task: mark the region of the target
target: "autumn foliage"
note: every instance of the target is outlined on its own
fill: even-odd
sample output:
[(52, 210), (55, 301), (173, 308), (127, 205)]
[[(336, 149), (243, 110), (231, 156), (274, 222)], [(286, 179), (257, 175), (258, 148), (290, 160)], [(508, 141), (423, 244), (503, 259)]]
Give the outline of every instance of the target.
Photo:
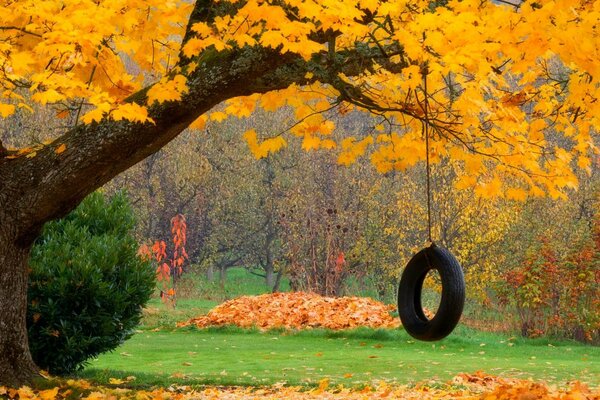
[(173, 249), (172, 257), (167, 257), (167, 244), (163, 241), (155, 241), (151, 248), (147, 245), (142, 245), (138, 252), (143, 256), (149, 259), (154, 259), (157, 265), (156, 270), (156, 277), (160, 287), (160, 298), (165, 304), (176, 305), (176, 289), (177, 281), (183, 273), (183, 266), (185, 261), (188, 257), (185, 247), (187, 234), (187, 225), (184, 215), (178, 214), (170, 220), (171, 222), (172, 245)]
[[(413, 387), (391, 385), (382, 381), (359, 389), (340, 386), (329, 386), (329, 379), (322, 379), (318, 386), (310, 389), (277, 385), (270, 387), (222, 387), (206, 386), (199, 389), (188, 386), (171, 385), (167, 388), (156, 388), (144, 390), (135, 390), (127, 388), (98, 386), (84, 380), (69, 380), (49, 389), (32, 389), (27, 386), (15, 389), (0, 386), (0, 395), (9, 399), (56, 400), (71, 398), (74, 393), (79, 393), (80, 400), (145, 399), (163, 399), (180, 400), (203, 399), (223, 400), (254, 399), (276, 400), (280, 399), (299, 400), (317, 399), (340, 400), (396, 399), (421, 400), (446, 399), (495, 400), (531, 400), (535, 399), (556, 400), (596, 400), (600, 398), (600, 389), (592, 390), (587, 386), (576, 381), (566, 388), (559, 388), (542, 383), (525, 380), (501, 378), (480, 372), (470, 374), (460, 374), (447, 383), (430, 386), (419, 384)], [(111, 382), (122, 385), (123, 381), (111, 378)]]
[(255, 326), (261, 329), (279, 328), (296, 329), (316, 328), (339, 329), (346, 329), (364, 326), (374, 328), (391, 328), (400, 326), (398, 318), (391, 316), (390, 312), (396, 308), (392, 305), (386, 305), (370, 298), (350, 297), (342, 297), (338, 298), (324, 297), (314, 293), (295, 292), (291, 293), (278, 293), (255, 296), (245, 296), (228, 301), (212, 309), (207, 315), (198, 317), (177, 325), (184, 326), (194, 325), (201, 328), (210, 326), (235, 325), (242, 327), (251, 327)]
[[(594, 2), (566, 0), (547, 2), (438, 1), (411, 0), (347, 2), (289, 0), (278, 4), (260, 0), (218, 2), (209, 18), (187, 22), (193, 7), (187, 1), (121, 0), (105, 3), (86, 1), (71, 3), (49, 2), (41, 8), (32, 0), (20, 0), (0, 6), (3, 99), (0, 103), (0, 117), (32, 112), (37, 105), (52, 107), (59, 118), (67, 118), (75, 124), (106, 120), (154, 123), (151, 108), (167, 102), (180, 102), (192, 87), (194, 73), (216, 54), (234, 53), (242, 49), (263, 49), (278, 53), (303, 67), (274, 90), (228, 100), (224, 107), (201, 117), (192, 125), (202, 129), (208, 120), (220, 122), (231, 116), (245, 118), (259, 108), (270, 112), (285, 107), (292, 109), (298, 122), (290, 126), (285, 136), (260, 127), (246, 130), (244, 137), (255, 158), (262, 158), (286, 146), (291, 137), (299, 137), (305, 150), (335, 150), (339, 164), (347, 165), (370, 153), (371, 162), (380, 171), (404, 170), (424, 159), (423, 122), (427, 123), (435, 133), (432, 144), (433, 163), (447, 155), (467, 169), (460, 183), (493, 197), (522, 198), (548, 193), (557, 198), (578, 184), (574, 169), (590, 170), (592, 153), (597, 149), (591, 136), (598, 127), (598, 67), (592, 54), (597, 54), (597, 7)], [(369, 110), (382, 117), (372, 130), (339, 141), (331, 135), (337, 125), (326, 113), (333, 110), (345, 115), (357, 109)], [(36, 147), (9, 150), (9, 158), (35, 157)], [(123, 101), (146, 85), (145, 75), (152, 84), (136, 102)], [(65, 152), (64, 143), (47, 140), (43, 145), (51, 145), (57, 154)], [(126, 61), (131, 62), (144, 73), (131, 75)], [(559, 145), (553, 136), (562, 136), (574, 146)], [(364, 66), (353, 67), (353, 60)]]
[[(599, 236), (593, 238), (580, 238), (578, 242), (573, 243), (571, 251), (567, 254), (560, 254), (555, 243), (550, 236), (541, 236), (528, 251), (524, 262), (505, 272), (500, 292), (501, 300), (511, 305), (516, 309), (522, 335), (532, 337), (548, 334), (556, 336), (565, 336), (582, 341), (595, 342), (600, 340), (600, 258)], [(596, 219), (595, 224), (598, 225), (600, 221)]]

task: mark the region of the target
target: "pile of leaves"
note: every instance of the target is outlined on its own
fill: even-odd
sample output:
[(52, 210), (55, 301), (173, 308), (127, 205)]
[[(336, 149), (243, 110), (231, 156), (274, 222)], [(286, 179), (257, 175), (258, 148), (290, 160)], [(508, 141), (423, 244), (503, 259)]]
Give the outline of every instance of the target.
[(243, 296), (223, 303), (210, 310), (207, 315), (197, 317), (178, 324), (179, 327), (194, 325), (200, 328), (212, 326), (233, 325), (241, 327), (257, 327), (264, 330), (274, 328), (298, 329), (315, 328), (325, 328), (335, 330), (347, 329), (359, 327), (382, 328), (394, 328), (400, 325), (399, 318), (391, 316), (390, 312), (396, 310), (394, 305), (386, 305), (373, 299), (360, 297), (324, 297), (313, 293), (294, 292), (266, 294), (257, 296)]
[[(24, 387), (16, 390), (0, 386), (0, 398), (21, 399), (60, 400), (70, 398), (78, 398), (82, 400), (143, 399), (170, 399), (174, 400), (205, 399), (221, 400), (256, 399), (272, 400), (277, 399), (304, 400), (312, 399), (349, 400), (386, 399), (461, 399), (502, 400), (516, 399), (583, 400), (600, 400), (600, 389), (592, 390), (584, 384), (575, 381), (567, 388), (558, 388), (549, 386), (545, 383), (522, 380), (501, 378), (478, 372), (474, 374), (460, 374), (451, 381), (444, 384), (429, 385), (421, 384), (412, 387), (404, 386), (393, 386), (381, 381), (373, 387), (367, 386), (359, 389), (340, 386), (330, 387), (327, 379), (322, 379), (317, 387), (310, 389), (280, 385), (268, 387), (217, 387), (211, 386), (195, 389), (189, 386), (172, 385), (167, 388), (155, 388), (151, 390), (138, 390), (111, 385), (110, 387), (96, 385), (84, 380), (72, 380), (57, 382), (57, 386), (41, 390)], [(111, 383), (121, 383), (120, 380), (110, 379)]]

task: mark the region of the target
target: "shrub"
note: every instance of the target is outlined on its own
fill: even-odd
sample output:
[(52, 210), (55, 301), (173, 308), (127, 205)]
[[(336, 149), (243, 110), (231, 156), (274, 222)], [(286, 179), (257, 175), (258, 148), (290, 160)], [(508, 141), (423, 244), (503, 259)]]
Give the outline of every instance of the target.
[(600, 339), (600, 298), (598, 289), (600, 282), (600, 241), (595, 241), (585, 232), (580, 238), (573, 234), (575, 240), (570, 245), (570, 250), (562, 254), (556, 250), (556, 242), (547, 237), (542, 236), (529, 249), (523, 262), (508, 269), (500, 286), (499, 294), (502, 301), (515, 309), (523, 336), (532, 337), (548, 335), (575, 339), (581, 341), (598, 343)]
[(82, 368), (88, 359), (117, 347), (132, 335), (134, 327), (140, 322), (142, 308), (150, 298), (155, 286), (154, 272), (148, 263), (137, 256), (138, 245), (132, 235), (134, 224), (133, 213), (124, 194), (117, 194), (108, 203), (100, 193), (94, 193), (84, 200), (80, 206), (63, 219), (46, 224), (32, 251), (29, 290), (29, 304), (27, 316), (29, 340), (33, 359), (42, 368), (54, 374), (64, 374)]

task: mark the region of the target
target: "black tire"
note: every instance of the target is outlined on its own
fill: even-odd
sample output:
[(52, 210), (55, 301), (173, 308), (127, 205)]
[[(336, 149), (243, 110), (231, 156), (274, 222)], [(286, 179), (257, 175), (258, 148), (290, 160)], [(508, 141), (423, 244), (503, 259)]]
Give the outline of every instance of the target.
[[(414, 338), (425, 341), (436, 341), (442, 339), (451, 333), (459, 321), (462, 313), (465, 297), (465, 288), (464, 277), (461, 266), (453, 255), (446, 249), (433, 244), (414, 255), (407, 265), (401, 277), (398, 293), (398, 310), (401, 321), (406, 331)], [(442, 293), (439, 307), (434, 317), (430, 321), (424, 314), (421, 303), (421, 293), (424, 280), (428, 272), (435, 268), (439, 273), (442, 285)]]

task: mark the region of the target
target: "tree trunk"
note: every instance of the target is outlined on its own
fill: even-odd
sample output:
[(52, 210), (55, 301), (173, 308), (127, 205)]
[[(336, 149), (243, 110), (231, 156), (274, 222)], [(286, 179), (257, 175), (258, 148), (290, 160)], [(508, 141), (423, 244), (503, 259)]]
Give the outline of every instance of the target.
[(275, 276), (274, 269), (272, 263), (271, 264), (267, 264), (265, 267), (265, 278), (267, 287), (271, 288), (274, 286), (275, 282)]
[(214, 280), (214, 265), (211, 264), (208, 268), (206, 272), (206, 277), (209, 282), (213, 282)]
[(29, 350), (26, 325), (28, 268), (27, 264), (30, 248), (30, 244), (18, 245), (15, 240), (15, 236), (8, 231), (11, 227), (7, 220), (6, 215), (0, 214), (0, 246), (1, 250), (0, 255), (0, 380), (0, 385), (5, 385), (11, 387), (17, 387), (26, 382), (30, 382), (38, 373), (38, 369), (32, 360)]
[(280, 288), (281, 281), (283, 274), (283, 269), (280, 269), (277, 274), (274, 285), (272, 287), (272, 293), (276, 293), (279, 292)]
[(221, 266), (219, 269), (219, 280), (221, 289), (225, 290), (225, 283), (227, 279), (227, 267), (225, 266)]

